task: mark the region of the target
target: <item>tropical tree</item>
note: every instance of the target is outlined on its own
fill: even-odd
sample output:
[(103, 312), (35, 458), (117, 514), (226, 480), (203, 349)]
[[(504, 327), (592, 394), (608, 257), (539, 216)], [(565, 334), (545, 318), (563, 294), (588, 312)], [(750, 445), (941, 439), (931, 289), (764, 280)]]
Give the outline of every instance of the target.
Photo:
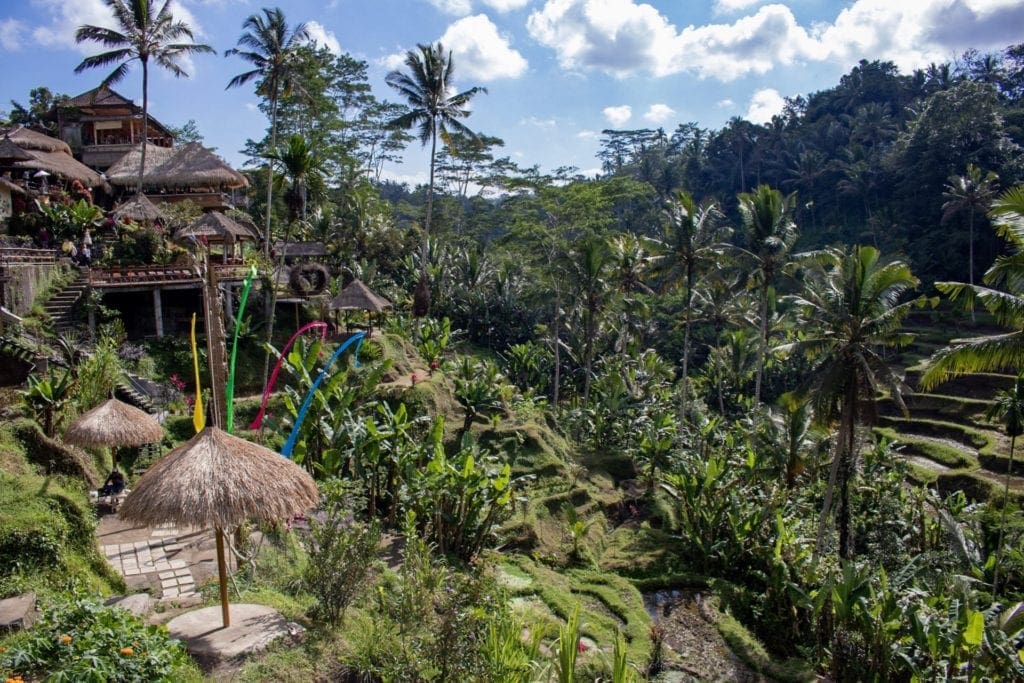
[(166, 0), (160, 9), (154, 13), (155, 5), (146, 0), (102, 0), (113, 14), (118, 29), (89, 25), (80, 25), (75, 34), (76, 42), (93, 41), (112, 49), (86, 58), (74, 69), (77, 74), (88, 69), (118, 65), (101, 81), (100, 88), (108, 87), (121, 81), (127, 74), (131, 63), (137, 61), (142, 65), (142, 141), (137, 192), (142, 193), (148, 137), (148, 82), (150, 61), (167, 70), (177, 77), (188, 77), (187, 73), (178, 62), (180, 58), (194, 54), (215, 52), (209, 45), (181, 41), (194, 39), (191, 27), (184, 22), (175, 20), (170, 11), (171, 0)]
[(306, 138), (300, 134), (294, 134), (288, 138), (287, 146), (267, 153), (266, 158), (277, 163), (282, 172), (282, 178), (289, 182), (284, 197), (290, 223), (300, 219), (306, 219), (308, 201), (311, 194), (315, 197), (323, 196), (325, 188), (324, 177), (327, 172), (326, 161)]
[(839, 424), (834, 453), (815, 545), (815, 557), (820, 553), (826, 523), (838, 484), (840, 499), (837, 513), (840, 537), (839, 555), (848, 560), (854, 553), (851, 524), (849, 489), (855, 470), (857, 453), (856, 428), (873, 417), (876, 393), (881, 386), (887, 388), (895, 401), (905, 410), (902, 399), (902, 381), (879, 352), (886, 348), (897, 348), (909, 342), (910, 335), (900, 332), (901, 324), (913, 306), (924, 304), (923, 298), (900, 303), (900, 299), (919, 284), (907, 264), (900, 261), (881, 263), (878, 250), (869, 246), (855, 246), (848, 252), (832, 249), (802, 255), (798, 263), (808, 267), (802, 293), (791, 298), (803, 316), (805, 333), (799, 340), (779, 347), (777, 351), (803, 353), (812, 363), (812, 369), (795, 393), (807, 397), (818, 424), (826, 425)]
[[(992, 172), (984, 172), (973, 164), (968, 164), (966, 172), (963, 176), (951, 175), (943, 196), (948, 200), (943, 205), (942, 223), (946, 223), (958, 214), (967, 213), (968, 217), (969, 237), (969, 284), (974, 286), (974, 221), (976, 213), (986, 213), (996, 190), (998, 176)], [(974, 313), (972, 308), (971, 314), (973, 322)]]
[(999, 257), (983, 276), (984, 286), (958, 282), (936, 282), (935, 287), (953, 301), (961, 301), (966, 308), (972, 308), (977, 299), (992, 315), (998, 324), (1011, 330), (1005, 333), (953, 340), (950, 345), (933, 355), (920, 382), (925, 390), (931, 389), (952, 377), (975, 372), (1018, 371), (1024, 366), (1024, 185), (1019, 185), (1006, 191), (994, 202), (990, 215), (997, 233), (1009, 243), (1009, 253)]
[[(266, 98), (270, 107), (270, 121), (271, 125), (270, 150), (277, 150), (277, 131), (278, 105), (281, 97), (289, 94), (296, 85), (294, 78), (297, 61), (297, 48), (310, 38), (305, 24), (299, 24), (290, 31), (281, 8), (263, 8), (263, 17), (258, 14), (250, 15), (243, 23), (243, 33), (237, 43), (237, 47), (225, 51), (225, 56), (237, 55), (252, 65), (252, 69), (235, 76), (229, 81), (227, 88), (239, 87), (258, 78), (256, 93)], [(268, 164), (264, 238), (264, 255), (269, 258), (271, 240), (271, 224), (273, 185), (273, 166)]]
[(998, 538), (995, 565), (993, 572), (993, 601), (998, 597), (998, 576), (1002, 560), (1004, 533), (1006, 526), (1007, 511), (1010, 506), (1009, 491), (1013, 468), (1016, 438), (1024, 433), (1024, 374), (1019, 374), (1012, 390), (1001, 391), (985, 415), (991, 419), (999, 419), (1003, 423), (1006, 433), (1011, 438), (1009, 460), (1007, 467)]
[(583, 358), (584, 372), (584, 381), (583, 404), (588, 406), (593, 367), (595, 339), (598, 333), (599, 317), (604, 307), (609, 289), (608, 274), (610, 260), (608, 246), (603, 239), (592, 237), (582, 241), (570, 254), (570, 268), (576, 283), (581, 306), (584, 338)]
[(759, 312), (760, 340), (755, 385), (755, 403), (760, 401), (763, 372), (767, 351), (769, 311), (769, 297), (774, 288), (775, 281), (787, 262), (789, 254), (799, 235), (798, 228), (790, 216), (794, 202), (793, 194), (785, 198), (781, 192), (766, 185), (759, 185), (753, 192), (739, 194), (739, 209), (747, 241), (746, 253), (752, 259), (753, 270), (751, 275), (759, 293)]
[(684, 335), (681, 384), (680, 413), (685, 415), (688, 392), (688, 367), (690, 352), (691, 327), (694, 310), (694, 297), (696, 280), (704, 266), (714, 261), (724, 248), (723, 242), (728, 236), (731, 230), (721, 225), (722, 214), (714, 202), (705, 202), (698, 205), (689, 193), (679, 189), (669, 201), (664, 213), (663, 231), (658, 242), (662, 252), (653, 258), (653, 271), (666, 287), (684, 286)]
[(460, 121), (470, 115), (469, 102), (478, 92), (486, 92), (485, 88), (475, 87), (455, 94), (451, 92), (454, 68), (451, 52), (446, 52), (442, 44), (438, 43), (430, 45), (417, 44), (417, 50), (407, 51), (405, 59), (406, 73), (396, 70), (387, 75), (386, 82), (406, 99), (409, 110), (388, 123), (391, 127), (406, 130), (416, 128), (422, 146), (430, 142), (431, 148), (426, 213), (424, 219), (420, 277), (414, 301), (414, 314), (421, 316), (426, 315), (430, 302), (430, 292), (427, 274), (427, 258), (433, 207), (438, 135), (446, 145), (452, 134), (461, 134), (475, 141), (478, 136)]

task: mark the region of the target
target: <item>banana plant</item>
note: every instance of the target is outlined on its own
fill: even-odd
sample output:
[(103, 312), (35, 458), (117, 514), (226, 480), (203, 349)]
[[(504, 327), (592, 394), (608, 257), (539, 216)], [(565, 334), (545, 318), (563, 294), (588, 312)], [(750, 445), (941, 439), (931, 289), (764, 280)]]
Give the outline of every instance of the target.
[(55, 432), (55, 417), (60, 411), (72, 398), (72, 392), (75, 382), (70, 372), (64, 372), (59, 377), (54, 374), (44, 378), (29, 374), (28, 381), (28, 389), (20, 392), (22, 399), (42, 428), (45, 435), (52, 438)]

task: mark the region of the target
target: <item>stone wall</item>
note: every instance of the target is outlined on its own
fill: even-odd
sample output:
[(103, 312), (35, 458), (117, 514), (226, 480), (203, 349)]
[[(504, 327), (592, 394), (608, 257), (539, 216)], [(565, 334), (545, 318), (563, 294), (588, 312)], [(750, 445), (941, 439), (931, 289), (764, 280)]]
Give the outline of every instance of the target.
[(36, 298), (58, 275), (67, 270), (70, 266), (60, 263), (49, 263), (45, 264), (10, 264), (3, 267), (0, 277), (2, 284), (2, 297), (0, 297), (0, 304), (17, 315), (24, 316), (30, 311)]

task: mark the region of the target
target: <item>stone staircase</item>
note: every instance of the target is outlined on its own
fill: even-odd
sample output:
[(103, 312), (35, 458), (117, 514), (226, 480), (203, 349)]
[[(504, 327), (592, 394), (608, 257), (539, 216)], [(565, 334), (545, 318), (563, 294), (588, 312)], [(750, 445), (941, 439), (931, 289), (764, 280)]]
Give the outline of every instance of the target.
[(44, 308), (50, 319), (53, 333), (58, 335), (78, 326), (75, 315), (79, 303), (83, 298), (88, 286), (88, 269), (82, 269), (71, 282), (46, 302)]

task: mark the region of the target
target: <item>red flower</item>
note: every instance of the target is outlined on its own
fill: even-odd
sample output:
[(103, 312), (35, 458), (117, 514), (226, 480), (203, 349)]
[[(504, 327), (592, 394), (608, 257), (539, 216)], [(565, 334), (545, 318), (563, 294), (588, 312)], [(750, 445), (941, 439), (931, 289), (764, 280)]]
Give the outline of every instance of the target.
[(587, 647), (583, 641), (581, 639), (578, 644), (578, 652), (582, 653), (587, 651)]

